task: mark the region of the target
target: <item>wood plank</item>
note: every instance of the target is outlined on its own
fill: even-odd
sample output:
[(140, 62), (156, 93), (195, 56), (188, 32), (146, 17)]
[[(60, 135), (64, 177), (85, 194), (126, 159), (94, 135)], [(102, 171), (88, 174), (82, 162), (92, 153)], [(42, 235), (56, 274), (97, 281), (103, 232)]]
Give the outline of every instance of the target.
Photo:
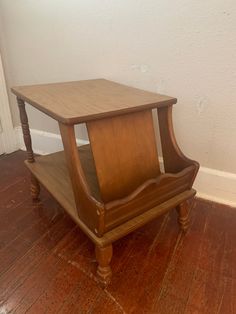
[[(72, 241), (68, 241), (68, 238), (63, 238), (57, 245), (55, 249), (50, 252), (50, 255), (41, 262), (33, 271), (28, 273), (28, 275), (25, 279), (21, 284), (18, 283), (16, 288), (11, 291), (7, 296), (7, 299), (4, 300), (4, 307), (7, 312), (15, 311), (19, 314), (22, 309), (24, 314), (26, 309), (30, 308), (35, 301), (42, 293), (48, 285), (49, 282), (55, 277), (58, 272), (66, 266), (66, 263), (62, 260), (55, 254), (55, 250), (59, 253), (70, 249), (73, 251), (75, 248)], [(67, 232), (72, 228), (71, 220), (65, 219), (68, 221), (64, 221), (64, 227)]]
[(106, 293), (101, 293), (99, 297), (98, 296), (98, 300), (95, 304), (90, 310), (91, 312), (89, 313), (104, 313), (104, 309), (106, 309), (106, 313), (113, 314), (122, 314), (126, 313), (123, 308), (112, 295), (111, 296), (107, 290)]
[[(102, 290), (98, 287), (97, 282), (95, 282), (91, 280), (84, 276), (84, 277), (80, 282), (75, 288), (72, 293), (68, 295), (65, 301), (62, 305), (60, 311), (58, 311), (58, 314), (67, 314), (88, 313), (99, 313), (93, 311), (93, 308), (96, 301), (100, 296), (104, 294), (103, 290)], [(103, 309), (104, 312), (107, 309)]]
[[(27, 168), (23, 167), (22, 166), (19, 171), (19, 166), (15, 166), (15, 162), (19, 157), (19, 163), (24, 161), (25, 159), (25, 154), (21, 152), (20, 153), (16, 152), (16, 154), (17, 158), (13, 158), (11, 155), (13, 155), (14, 154), (10, 154), (10, 156), (9, 161), (5, 156), (4, 158), (4, 155), (0, 156), (0, 193), (5, 193), (6, 190), (6, 194), (8, 189), (15, 184), (21, 181), (26, 180), (25, 177), (28, 172)], [(12, 171), (12, 167), (14, 168), (14, 172)]]
[(71, 230), (71, 225), (68, 221), (68, 217), (63, 217), (63, 218), (48, 228), (47, 232), (41, 236), (39, 240), (35, 243), (25, 255), (16, 261), (14, 263), (9, 269), (0, 276), (1, 285), (0, 286), (0, 298), (1, 302), (5, 302), (9, 298), (11, 298), (12, 293), (18, 288), (24, 284), (26, 280), (33, 272), (38, 271), (39, 267), (50, 255), (63, 237), (66, 236), (66, 240), (68, 241), (72, 239), (76, 233), (73, 228)]
[[(33, 218), (30, 224), (21, 230), (19, 230), (18, 235), (13, 240), (8, 242), (7, 245), (3, 246), (0, 252), (0, 274), (1, 274), (8, 270), (15, 261), (26, 253), (30, 249), (31, 245), (37, 241), (40, 237), (42, 233), (47, 232), (48, 228), (52, 225), (56, 223), (62, 216), (62, 212), (58, 210), (58, 211), (51, 207), (49, 212), (46, 217), (39, 215), (35, 215), (34, 220)], [(11, 252), (7, 255), (6, 252)]]
[[(50, 313), (57, 313), (67, 296), (79, 284), (82, 279), (84, 275), (80, 270), (69, 263), (65, 260), (59, 258), (56, 268), (57, 270), (51, 278), (49, 282), (45, 283), (39, 290), (37, 286), (32, 287), (29, 291), (16, 309), (17, 313), (25, 313), (26, 311), (29, 313), (41, 313), (45, 312)], [(75, 237), (72, 241), (66, 241), (69, 245), (65, 250), (69, 261), (71, 260), (79, 248), (83, 247), (83, 243), (78, 246), (78, 242)]]
[[(29, 311), (29, 313), (40, 313), (46, 311), (49, 313), (58, 313), (60, 309), (62, 304), (66, 301), (68, 295), (69, 295), (80, 286), (81, 282), (87, 281), (92, 282), (87, 286), (91, 286), (91, 290), (93, 289), (95, 276), (91, 272), (91, 261), (94, 265), (94, 251), (93, 244), (91, 247), (91, 242), (85, 237), (80, 238), (77, 233), (77, 236), (71, 241), (74, 249), (66, 250), (62, 252), (58, 252), (59, 258), (66, 262), (66, 266), (58, 272), (58, 273), (51, 281), (40, 296), (32, 306)], [(100, 289), (97, 285), (95, 290), (99, 293)]]
[(68, 82), (15, 87), (11, 89), (13, 93), (21, 99), (27, 102), (57, 120), (69, 124), (75, 124), (84, 122), (95, 119), (131, 112), (173, 104), (177, 101), (175, 98), (150, 92), (145, 91), (103, 79)]
[[(15, 212), (16, 216), (20, 214), (21, 213), (17, 212), (16, 207), (19, 206), (25, 202), (29, 201), (30, 197), (29, 192), (29, 182), (30, 181), (25, 178), (23, 178), (23, 179), (11, 185), (5, 190), (1, 192), (0, 193), (0, 217), (4, 224), (4, 220), (9, 219), (7, 218), (8, 216), (10, 220), (11, 214)], [(22, 215), (24, 213), (24, 209), (23, 208), (23, 212)], [(27, 191), (28, 195), (26, 196)]]
[(211, 207), (211, 203), (203, 202), (199, 204), (196, 202), (192, 210), (192, 225), (189, 232), (184, 237), (179, 235), (173, 254), (161, 283), (161, 289), (152, 306), (152, 311), (154, 312), (160, 309), (160, 313), (184, 313), (185, 308), (188, 301), (189, 291), (193, 281), (196, 270), (196, 262), (199, 258), (202, 250), (203, 234), (204, 228), (206, 221), (206, 216), (203, 211), (207, 212), (207, 210)]
[(202, 249), (200, 258), (196, 262), (197, 269), (189, 295), (188, 303), (186, 309), (186, 313), (190, 313), (192, 309), (200, 313), (207, 313), (207, 309), (211, 309), (212, 313), (235, 313), (236, 304), (232, 301), (236, 298), (236, 273), (235, 269), (236, 261), (236, 250), (235, 245), (236, 231), (235, 224), (236, 212), (231, 208), (214, 203), (208, 211), (209, 218), (204, 228)]
[[(107, 290), (126, 313), (142, 313), (142, 309), (147, 313), (151, 313), (150, 307), (158, 291), (163, 274), (168, 264), (168, 260), (171, 258), (173, 249), (178, 235), (178, 228), (176, 224), (176, 218), (173, 212), (160, 217), (156, 220), (151, 222), (134, 233), (120, 240), (114, 246), (114, 258), (112, 263), (113, 275), (113, 279), (110, 286), (108, 286)], [(109, 299), (102, 305), (99, 300), (97, 307), (106, 307), (106, 303), (110, 303)], [(124, 298), (123, 291), (129, 291)], [(113, 307), (118, 308), (118, 306)]]
[[(18, 206), (16, 206), (5, 216), (3, 218), (0, 222), (0, 249), (2, 249), (8, 245), (15, 239), (18, 237), (21, 232), (31, 226), (34, 219), (36, 220), (40, 218), (39, 217), (37, 210), (32, 210), (32, 202), (29, 198), (26, 202), (24, 202)], [(9, 226), (7, 230), (3, 227), (5, 223)], [(44, 197), (43, 201), (47, 200)], [(17, 216), (16, 214), (17, 211)]]

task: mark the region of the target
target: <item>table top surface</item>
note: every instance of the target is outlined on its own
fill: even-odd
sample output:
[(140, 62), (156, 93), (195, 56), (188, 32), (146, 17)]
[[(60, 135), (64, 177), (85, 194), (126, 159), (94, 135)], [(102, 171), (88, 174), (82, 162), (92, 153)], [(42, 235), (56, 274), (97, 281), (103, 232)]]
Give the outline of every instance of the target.
[(103, 79), (89, 80), (47, 84), (15, 87), (11, 89), (16, 96), (40, 110), (55, 119), (63, 123), (70, 124), (76, 124), (93, 120), (146, 109), (151, 108), (160, 107), (173, 104), (177, 102), (176, 98), (171, 97), (138, 89)]

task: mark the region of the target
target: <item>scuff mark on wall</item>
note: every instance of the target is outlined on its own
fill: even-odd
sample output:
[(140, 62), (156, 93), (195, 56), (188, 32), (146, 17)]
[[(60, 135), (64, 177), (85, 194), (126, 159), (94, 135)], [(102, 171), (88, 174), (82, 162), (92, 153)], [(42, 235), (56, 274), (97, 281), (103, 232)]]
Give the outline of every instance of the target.
[(197, 106), (197, 111), (198, 115), (201, 115), (202, 114), (204, 110), (206, 105), (207, 105), (207, 99), (204, 97), (200, 97), (200, 98), (197, 102), (196, 108)]
[(131, 64), (131, 70), (136, 70), (142, 73), (145, 73), (150, 72), (150, 67), (146, 64), (139, 64), (141, 65), (137, 64), (133, 64), (132, 66)]

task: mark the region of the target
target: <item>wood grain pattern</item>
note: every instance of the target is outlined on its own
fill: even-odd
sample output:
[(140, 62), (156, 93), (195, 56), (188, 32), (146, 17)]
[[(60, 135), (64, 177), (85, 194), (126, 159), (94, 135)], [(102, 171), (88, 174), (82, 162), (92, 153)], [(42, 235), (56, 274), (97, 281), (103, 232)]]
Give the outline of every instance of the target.
[(11, 89), (14, 94), (23, 100), (57, 120), (69, 124), (75, 124), (85, 122), (91, 120), (139, 110), (164, 106), (176, 103), (177, 100), (175, 98), (145, 91), (136, 88), (130, 87), (103, 79), (97, 79), (95, 80), (90, 80), (70, 82), (47, 84), (28, 86), (14, 87)]
[[(101, 247), (105, 246), (135, 230), (149, 221), (161, 215), (185, 200), (194, 196), (196, 192), (193, 190), (188, 190), (175, 196), (143, 213), (121, 225), (107, 232), (101, 237), (99, 237), (87, 227), (79, 217), (77, 212), (76, 205), (71, 182), (69, 177), (69, 173), (66, 166), (65, 157), (63, 152), (59, 152), (50, 155), (37, 157), (34, 164), (26, 162), (27, 166), (40, 182), (63, 207), (70, 216), (90, 238), (93, 242)], [(89, 146), (79, 148), (81, 162), (86, 172), (87, 162), (89, 159), (87, 156), (89, 152)], [(90, 184), (94, 184), (94, 173), (90, 172), (87, 176), (88, 181)], [(97, 189), (97, 193), (99, 193)]]
[[(112, 256), (111, 246), (113, 242), (138, 228), (174, 207), (179, 206), (179, 221), (182, 229), (186, 230), (188, 222), (187, 211), (187, 199), (195, 196), (195, 191), (191, 188), (199, 167), (198, 163), (190, 160), (183, 155), (176, 142), (172, 125), (171, 106), (175, 103), (176, 99), (132, 88), (112, 82), (100, 79), (86, 81), (51, 84), (13, 88), (13, 92), (17, 95), (22, 125), (28, 156), (27, 165), (31, 172), (31, 193), (34, 200), (38, 199), (39, 191), (38, 179), (60, 203), (74, 220), (96, 245), (96, 253), (98, 264), (97, 272), (99, 281), (103, 284), (108, 284), (111, 274), (109, 262)], [(60, 168), (60, 153), (39, 160), (35, 167), (30, 135), (28, 121), (24, 101), (28, 101), (32, 105), (58, 120), (65, 153), (66, 167)], [(74, 124), (86, 121), (90, 140), (92, 153), (85, 164), (94, 164), (90, 170), (90, 175), (84, 172), (89, 166), (83, 167), (76, 143)], [(166, 173), (161, 175), (159, 164), (151, 108), (158, 108), (158, 114), (165, 169)], [(87, 178), (93, 176), (89, 183)], [(53, 158), (56, 162), (52, 163)]]
[(104, 203), (107, 203), (127, 196), (147, 180), (156, 178), (160, 173), (153, 123), (151, 110), (147, 110), (140, 112), (118, 116), (111, 118), (98, 120), (87, 123), (88, 132), (92, 151), (94, 158), (97, 175), (101, 193), (101, 197)]
[[(63, 214), (63, 210), (43, 188), (41, 193), (43, 201), (39, 209), (30, 202), (27, 187), (28, 174), (22, 162), (25, 157), (25, 152), (17, 152), (10, 155), (0, 157), (0, 216), (8, 220), (7, 224), (2, 221), (0, 239), (8, 239), (9, 246), (0, 249), (1, 268), (0, 273), (0, 312), (27, 313), (98, 313), (148, 313), (167, 314), (172, 313), (195, 314), (216, 314), (220, 313), (235, 314), (236, 308), (236, 273), (235, 269), (236, 259), (235, 239), (236, 235), (236, 209), (196, 198), (190, 213), (191, 219), (188, 233), (184, 236), (179, 231), (176, 223), (177, 215), (175, 210), (171, 211), (114, 243), (114, 252), (111, 264), (113, 271), (113, 279), (107, 289), (103, 290), (97, 284), (93, 245), (68, 217)], [(15, 214), (15, 219), (11, 217), (11, 212)], [(19, 233), (12, 233), (15, 228)], [(7, 183), (2, 186), (2, 180)]]

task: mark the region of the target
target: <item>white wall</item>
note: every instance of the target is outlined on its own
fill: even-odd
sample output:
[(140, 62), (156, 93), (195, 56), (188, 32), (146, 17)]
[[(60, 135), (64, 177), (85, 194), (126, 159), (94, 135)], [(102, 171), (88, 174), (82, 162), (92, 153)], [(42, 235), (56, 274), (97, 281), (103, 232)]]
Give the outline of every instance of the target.
[[(16, 85), (103, 77), (152, 91), (164, 93), (179, 98), (174, 113), (174, 121), (177, 138), (184, 152), (199, 161), (203, 166), (236, 174), (236, 38), (236, 1), (230, 0), (180, 0), (176, 1), (166, 0), (102, 0), (0, 0), (1, 32), (1, 47), (9, 86)], [(31, 128), (56, 132), (57, 126), (49, 118), (45, 118), (34, 110), (30, 109)], [(14, 98), (10, 97), (15, 126), (19, 124)]]

